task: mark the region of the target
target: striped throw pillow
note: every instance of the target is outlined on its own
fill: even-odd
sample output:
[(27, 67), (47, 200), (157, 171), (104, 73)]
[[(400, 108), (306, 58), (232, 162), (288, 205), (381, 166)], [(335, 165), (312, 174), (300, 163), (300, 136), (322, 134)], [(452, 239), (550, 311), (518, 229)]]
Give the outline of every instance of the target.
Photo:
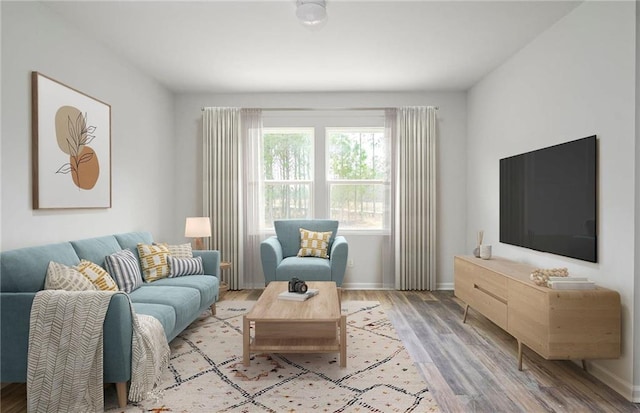
[(126, 249), (105, 257), (105, 264), (107, 271), (111, 274), (122, 291), (129, 293), (143, 285), (143, 282), (138, 261), (134, 254), (131, 250)]
[(87, 260), (81, 260), (80, 264), (75, 267), (75, 269), (88, 279), (98, 290), (107, 291), (118, 291), (119, 289), (117, 284), (105, 269), (94, 263)]
[(152, 245), (137, 243), (137, 249), (139, 254), (143, 277), (146, 282), (152, 282), (159, 279), (168, 277), (169, 273), (169, 267), (167, 262), (167, 258), (170, 254), (167, 246), (158, 244), (159, 245)]
[(45, 280), (45, 289), (63, 290), (70, 291), (90, 291), (98, 289), (87, 278), (74, 268), (52, 261), (49, 263)]
[(315, 232), (300, 228), (301, 242), (300, 248), (297, 257), (310, 257), (329, 258), (328, 251), (328, 243), (331, 237), (332, 233), (331, 231), (327, 232)]
[(203, 267), (202, 259), (200, 256), (193, 258), (177, 258), (172, 255), (168, 256), (168, 260), (170, 271), (169, 277), (175, 277), (187, 275), (195, 275), (204, 274)]

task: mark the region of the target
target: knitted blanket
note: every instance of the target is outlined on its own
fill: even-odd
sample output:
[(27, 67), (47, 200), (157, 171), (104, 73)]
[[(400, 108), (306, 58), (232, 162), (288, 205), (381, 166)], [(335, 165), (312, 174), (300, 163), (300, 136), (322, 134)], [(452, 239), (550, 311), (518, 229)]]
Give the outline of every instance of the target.
[[(99, 291), (77, 291), (45, 290), (37, 293), (32, 306), (30, 324), (27, 375), (27, 407), (29, 412), (73, 412), (102, 411), (104, 407), (103, 380), (103, 323), (112, 296), (119, 293)], [(168, 363), (169, 349), (161, 324), (155, 318), (148, 316), (137, 316), (131, 306), (133, 323), (131, 400), (140, 401), (157, 384), (161, 372)]]

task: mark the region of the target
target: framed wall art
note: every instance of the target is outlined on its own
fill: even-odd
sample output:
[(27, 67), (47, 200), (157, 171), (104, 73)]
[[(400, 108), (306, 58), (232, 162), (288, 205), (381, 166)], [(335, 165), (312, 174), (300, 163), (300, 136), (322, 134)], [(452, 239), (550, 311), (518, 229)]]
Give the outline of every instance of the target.
[(33, 209), (85, 208), (111, 208), (111, 106), (38, 72), (32, 72), (32, 155)]

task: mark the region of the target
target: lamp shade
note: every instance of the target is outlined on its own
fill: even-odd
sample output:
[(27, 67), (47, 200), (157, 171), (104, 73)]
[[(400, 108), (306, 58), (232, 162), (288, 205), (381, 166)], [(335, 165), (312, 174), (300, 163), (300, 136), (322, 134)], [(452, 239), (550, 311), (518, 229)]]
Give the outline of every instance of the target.
[(303, 24), (311, 26), (317, 25), (323, 22), (327, 17), (325, 0), (297, 0), (297, 6), (296, 15)]
[(209, 217), (186, 217), (185, 233), (185, 237), (192, 238), (196, 238), (207, 237), (211, 236), (211, 226)]

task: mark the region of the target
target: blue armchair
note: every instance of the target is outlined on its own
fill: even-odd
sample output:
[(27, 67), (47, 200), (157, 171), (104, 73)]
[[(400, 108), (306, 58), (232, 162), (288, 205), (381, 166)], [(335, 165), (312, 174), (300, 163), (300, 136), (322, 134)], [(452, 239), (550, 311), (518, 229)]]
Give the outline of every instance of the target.
[[(336, 236), (339, 222), (335, 220), (274, 220), (276, 235), (268, 238), (261, 243), (261, 259), (266, 285), (272, 281), (287, 281), (294, 277), (307, 281), (335, 281), (338, 287), (342, 285), (346, 268), (348, 253), (348, 244), (344, 236)], [(328, 247), (329, 259), (310, 257), (297, 257), (301, 241), (300, 228), (320, 232), (332, 232)]]

